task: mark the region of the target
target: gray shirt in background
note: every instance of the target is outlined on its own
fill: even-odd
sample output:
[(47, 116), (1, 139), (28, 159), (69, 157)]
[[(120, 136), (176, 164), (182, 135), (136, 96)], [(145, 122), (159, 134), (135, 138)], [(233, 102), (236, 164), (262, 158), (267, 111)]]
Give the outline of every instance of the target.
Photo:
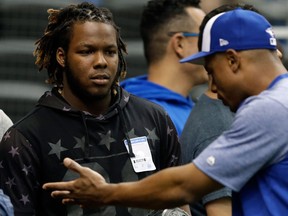
[[(206, 147), (222, 134), (222, 132), (229, 128), (233, 120), (234, 115), (227, 106), (224, 106), (221, 100), (213, 99), (209, 98), (207, 95), (203, 94), (199, 99), (196, 104), (189, 116), (182, 133), (180, 140), (182, 151), (182, 160), (184, 164), (192, 162)], [(193, 216), (202, 216), (206, 215), (206, 211), (204, 207), (205, 204), (214, 200), (226, 197), (231, 197), (231, 190), (227, 188), (222, 189), (214, 192), (207, 195), (202, 198), (202, 201), (190, 205), (191, 212)]]

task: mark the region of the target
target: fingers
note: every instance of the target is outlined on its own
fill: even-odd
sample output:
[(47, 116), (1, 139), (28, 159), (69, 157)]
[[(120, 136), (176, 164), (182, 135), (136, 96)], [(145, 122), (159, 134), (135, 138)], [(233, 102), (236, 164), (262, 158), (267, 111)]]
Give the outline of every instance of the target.
[(65, 158), (63, 162), (66, 167), (72, 171), (76, 172), (77, 173), (82, 177), (86, 177), (87, 179), (87, 176), (94, 175), (100, 176), (103, 177), (96, 172), (87, 167), (84, 167), (80, 165), (80, 164), (73, 160), (69, 158)]
[(72, 205), (78, 205), (82, 208), (91, 208), (91, 204), (88, 202), (83, 201), (83, 204), (81, 200), (70, 198), (63, 198), (62, 200), (62, 204), (66, 204), (67, 206), (67, 204)]
[[(46, 189), (59, 190), (63, 190), (67, 192), (68, 191), (72, 189), (73, 189), (73, 182), (75, 181), (71, 181), (69, 182), (61, 182), (47, 183), (42, 186), (43, 189), (48, 190)], [(73, 160), (69, 158), (65, 158), (63, 162), (66, 167), (71, 170), (80, 174), (81, 175), (82, 171), (83, 173), (85, 169), (83, 169), (83, 167)]]
[(63, 190), (59, 191), (56, 190), (52, 192), (51, 195), (53, 198), (66, 198), (69, 199), (67, 198), (71, 193), (71, 191), (69, 191)]
[(71, 204), (75, 205), (78, 204), (75, 199), (67, 198), (63, 198), (62, 201), (63, 204)]
[[(62, 190), (71, 190), (72, 186), (73, 186), (72, 183), (74, 181), (69, 181), (71, 182), (60, 182), (48, 183), (44, 184), (42, 188), (45, 189)], [(78, 163), (73, 160), (69, 158), (65, 158), (63, 162), (66, 167), (71, 170), (80, 174), (81, 176), (81, 169), (84, 169)]]
[(66, 167), (71, 170), (78, 173), (81, 173), (82, 167), (82, 166), (75, 161), (69, 158), (65, 158), (63, 162)]
[(64, 190), (68, 191), (72, 189), (73, 187), (71, 182), (57, 182), (53, 183), (45, 183), (42, 187), (43, 189), (48, 190), (50, 189), (55, 190)]

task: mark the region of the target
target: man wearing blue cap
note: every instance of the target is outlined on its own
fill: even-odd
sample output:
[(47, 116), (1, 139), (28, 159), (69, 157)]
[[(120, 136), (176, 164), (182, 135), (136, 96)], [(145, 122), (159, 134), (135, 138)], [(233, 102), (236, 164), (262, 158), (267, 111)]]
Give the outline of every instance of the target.
[(288, 74), (277, 54), (276, 40), (269, 22), (262, 16), (244, 7), (233, 9), (227, 6), (226, 11), (217, 9), (209, 13), (204, 19), (200, 28), (199, 47), (200, 52), (182, 60), (182, 62), (204, 63), (206, 69), (213, 79), (213, 89), (230, 109), (236, 112), (235, 118), (229, 130), (225, 132), (210, 145), (189, 165), (166, 169), (140, 181), (131, 183), (111, 184), (106, 183), (100, 175), (87, 168), (83, 168), (75, 162), (69, 159), (65, 159), (64, 164), (72, 170), (80, 174), (80, 178), (70, 182), (50, 183), (42, 186), (46, 189), (54, 189), (53, 197), (63, 198), (63, 203), (79, 204), (85, 206), (120, 205), (158, 209), (177, 206), (200, 199), (204, 195), (225, 185), (233, 190), (233, 203), (232, 207), (233, 215), (244, 215), (279, 216), (288, 215), (288, 179), (286, 174), (288, 170), (288, 122), (284, 119), (288, 119)]

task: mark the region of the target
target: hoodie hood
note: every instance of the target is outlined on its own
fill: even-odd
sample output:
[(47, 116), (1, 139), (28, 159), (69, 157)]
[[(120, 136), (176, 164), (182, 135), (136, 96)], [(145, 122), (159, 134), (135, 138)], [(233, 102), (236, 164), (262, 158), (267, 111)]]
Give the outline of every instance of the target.
[(47, 91), (39, 100), (37, 106), (43, 106), (58, 110), (69, 113), (73, 114), (77, 114), (81, 115), (81, 113), (92, 116), (99, 120), (103, 120), (111, 118), (119, 112), (119, 109), (123, 109), (125, 107), (129, 100), (129, 93), (125, 91), (124, 91), (119, 87), (118, 87), (116, 96), (115, 101), (112, 106), (110, 106), (107, 112), (98, 116), (94, 116), (94, 115), (86, 111), (81, 111), (77, 109), (72, 107), (60, 94), (55, 87), (54, 89), (53, 87), (52, 91)]
[(110, 118), (114, 117), (115, 115), (119, 115), (120, 120), (122, 125), (122, 130), (127, 141), (128, 141), (129, 155), (134, 158), (134, 154), (132, 150), (130, 139), (128, 134), (127, 127), (125, 122), (125, 118), (123, 116), (123, 109), (127, 104), (129, 100), (129, 93), (118, 86), (116, 97), (112, 106), (110, 106), (107, 112), (98, 116), (96, 116), (86, 111), (82, 111), (72, 107), (60, 94), (57, 89), (58, 88), (53, 88), (52, 91), (47, 91), (39, 100), (37, 106), (42, 106), (50, 108), (64, 112), (68, 115), (75, 115), (81, 118), (85, 130), (86, 136), (85, 134), (84, 160), (89, 161), (90, 154), (89, 151), (89, 145), (90, 141), (89, 133), (89, 129), (87, 125), (87, 118), (93, 118), (101, 122), (104, 122)]

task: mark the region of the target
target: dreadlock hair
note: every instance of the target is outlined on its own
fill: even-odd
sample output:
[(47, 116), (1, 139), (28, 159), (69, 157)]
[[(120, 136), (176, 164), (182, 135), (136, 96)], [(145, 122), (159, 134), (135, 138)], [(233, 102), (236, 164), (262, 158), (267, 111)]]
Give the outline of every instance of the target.
[(59, 10), (49, 9), (47, 11), (49, 15), (48, 20), (48, 24), (44, 32), (44, 35), (34, 44), (37, 46), (33, 53), (36, 58), (35, 64), (38, 66), (40, 72), (44, 68), (48, 71), (48, 76), (47, 83), (55, 85), (59, 88), (62, 88), (63, 82), (63, 68), (58, 63), (56, 59), (56, 52), (59, 47), (62, 47), (66, 53), (67, 52), (70, 42), (73, 26), (76, 22), (81, 22), (92, 21), (99, 22), (111, 25), (115, 28), (117, 36), (117, 41), (119, 60), (118, 70), (114, 85), (119, 85), (119, 78), (125, 78), (126, 74), (126, 62), (124, 57), (124, 53), (127, 54), (126, 46), (123, 41), (120, 35), (120, 29), (114, 22), (112, 13), (106, 8), (99, 8), (92, 4), (85, 2), (77, 5), (71, 5)]
[(191, 7), (200, 8), (200, 0), (150, 0), (144, 8), (142, 14), (140, 24), (140, 32), (142, 39), (144, 47), (144, 52), (146, 60), (148, 64), (157, 61), (162, 58), (165, 52), (166, 46), (169, 39), (168, 35), (167, 35), (169, 31), (177, 32), (178, 31), (188, 31), (192, 28), (194, 24), (192, 23), (191, 18), (187, 12), (185, 8)]

